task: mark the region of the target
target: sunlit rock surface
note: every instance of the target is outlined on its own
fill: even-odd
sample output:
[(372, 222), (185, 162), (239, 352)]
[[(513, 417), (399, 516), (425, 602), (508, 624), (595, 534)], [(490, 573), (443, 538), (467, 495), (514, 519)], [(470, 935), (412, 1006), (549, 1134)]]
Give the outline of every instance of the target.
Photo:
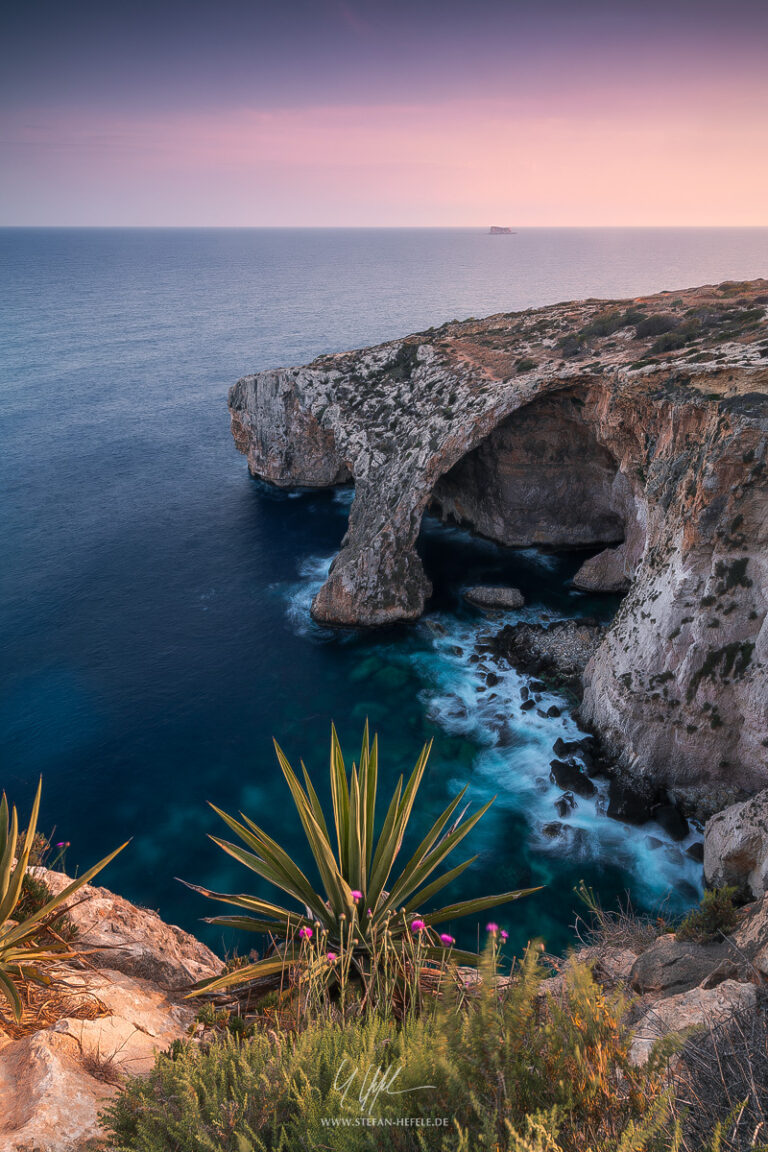
[[(198, 1008), (183, 996), (195, 981), (218, 974), (224, 965), (208, 948), (183, 930), (164, 923), (156, 913), (137, 907), (108, 890), (87, 885), (73, 898), (69, 915), (78, 930), (75, 959), (58, 965), (49, 998), (60, 1005), (58, 1013), (48, 1008), (36, 1025), (34, 1013), (25, 1013), (23, 1035), (0, 1027), (0, 1152), (80, 1152), (90, 1140), (103, 1136), (98, 1114), (127, 1076), (146, 1074), (152, 1067), (157, 1053), (185, 1036)], [(70, 882), (65, 874), (36, 868), (35, 873), (55, 895)]]

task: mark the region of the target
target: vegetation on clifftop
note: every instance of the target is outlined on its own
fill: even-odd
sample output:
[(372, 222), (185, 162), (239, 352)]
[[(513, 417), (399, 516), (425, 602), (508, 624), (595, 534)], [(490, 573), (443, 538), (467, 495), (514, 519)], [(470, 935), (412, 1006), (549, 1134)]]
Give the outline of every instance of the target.
[[(377, 746), (365, 730), (359, 765), (347, 772), (334, 731), (331, 746), (332, 822), (326, 820), (306, 769), (303, 787), (278, 748), (278, 756), (310, 845), (322, 886), (315, 886), (253, 820), (220, 815), (247, 847), (215, 841), (237, 860), (287, 892), (300, 907), (296, 912), (247, 895), (234, 897), (202, 891), (257, 915), (216, 918), (216, 922), (269, 935), (269, 951), (262, 959), (230, 960), (224, 975), (192, 989), (203, 1003), (187, 1037), (157, 1056), (150, 1075), (107, 1080), (121, 1089), (101, 1116), (107, 1152), (365, 1152), (383, 1147), (398, 1152), (723, 1152), (768, 1151), (762, 1118), (768, 1101), (768, 1013), (762, 994), (753, 997), (750, 1020), (734, 1017), (689, 1036), (671, 1033), (656, 1041), (646, 1062), (635, 1049), (635, 1002), (621, 978), (606, 980), (583, 954), (558, 963), (535, 941), (511, 967), (503, 955), (508, 934), (496, 922), (488, 922), (482, 955), (457, 953), (452, 936), (434, 931), (436, 924), (522, 895), (489, 896), (431, 911), (432, 898), (472, 861), (431, 877), (484, 812), (457, 816), (463, 793), (450, 803), (399, 874), (394, 868), (426, 763), (425, 748), (407, 784), (401, 778), (380, 827), (376, 825)], [(28, 829), (19, 840), (16, 813), (0, 802), (0, 911), (24, 908), (21, 924), (0, 921), (0, 963), (8, 964), (8, 943), (21, 952), (11, 976), (13, 990), (59, 952), (42, 950), (35, 934), (62, 912), (63, 903), (107, 862), (101, 862), (51, 900), (29, 885), (22, 905), (23, 878), (36, 841), (39, 788)], [(589, 887), (577, 889), (592, 916), (589, 940), (637, 952), (673, 927), (666, 920), (635, 917), (630, 908), (606, 913)], [(731, 932), (737, 919), (732, 889), (713, 890), (677, 929), (678, 939), (706, 942)]]
[(195, 891), (249, 913), (214, 917), (209, 922), (229, 928), (269, 935), (274, 953), (204, 984), (198, 991), (212, 992), (283, 974), (290, 966), (312, 967), (322, 988), (340, 988), (343, 997), (349, 984), (362, 984), (368, 996), (390, 1000), (408, 995), (408, 973), (432, 960), (440, 969), (450, 954), (451, 962), (477, 963), (476, 954), (455, 952), (453, 936), (435, 931), (437, 925), (518, 899), (536, 889), (488, 895), (435, 909), (429, 907), (435, 896), (472, 866), (475, 855), (435, 877), (435, 873), (489, 809), (491, 800), (470, 816), (460, 810), (466, 787), (444, 809), (399, 874), (395, 869), (431, 748), (425, 745), (406, 784), (402, 775), (377, 830), (378, 740), (371, 741), (366, 723), (359, 762), (348, 774), (336, 732), (331, 729), (330, 786), (333, 808), (332, 819), (327, 820), (307, 770), (302, 764), (304, 787), (276, 743), (278, 762), (288, 785), (320, 879), (319, 888), (297, 867), (289, 854), (245, 814), (240, 821), (213, 808), (246, 847), (213, 837), (215, 843), (240, 863), (291, 897), (299, 907), (292, 910), (248, 894), (230, 895), (191, 885)]
[(466, 1152), (483, 1148), (500, 1152), (632, 1152), (669, 1147), (676, 1128), (666, 1076), (667, 1045), (643, 1068), (631, 1064), (625, 995), (604, 993), (583, 964), (573, 967), (558, 992), (547, 991), (538, 947), (530, 947), (513, 980), (500, 987), (495, 972), (494, 934), (481, 966), (482, 981), (474, 991), (441, 996), (395, 1028), (374, 1009), (345, 1024), (316, 1020), (298, 1032), (263, 1030), (242, 1041), (224, 1033), (206, 1047), (183, 1046), (160, 1058), (148, 1080), (134, 1079), (105, 1114), (114, 1152), (213, 1152), (262, 1152), (319, 1149), (348, 1152), (378, 1149)]

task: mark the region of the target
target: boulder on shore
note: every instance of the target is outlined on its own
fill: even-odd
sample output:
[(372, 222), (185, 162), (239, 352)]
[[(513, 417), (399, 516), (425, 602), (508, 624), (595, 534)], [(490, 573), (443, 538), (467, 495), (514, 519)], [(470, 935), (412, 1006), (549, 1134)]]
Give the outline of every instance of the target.
[(518, 670), (534, 676), (544, 676), (556, 687), (568, 689), (580, 697), (582, 673), (592, 655), (597, 650), (605, 630), (595, 619), (586, 618), (556, 621), (548, 625), (521, 623), (505, 626), (493, 640), (495, 653), (504, 658)]
[(523, 595), (518, 589), (511, 587), (489, 586), (473, 586), (464, 592), (465, 599), (470, 603), (481, 608), (495, 610), (504, 610), (521, 608), (525, 603)]
[(616, 593), (627, 591), (631, 582), (627, 569), (627, 546), (623, 544), (618, 547), (606, 549), (583, 563), (573, 579), (573, 583), (576, 588), (585, 591)]

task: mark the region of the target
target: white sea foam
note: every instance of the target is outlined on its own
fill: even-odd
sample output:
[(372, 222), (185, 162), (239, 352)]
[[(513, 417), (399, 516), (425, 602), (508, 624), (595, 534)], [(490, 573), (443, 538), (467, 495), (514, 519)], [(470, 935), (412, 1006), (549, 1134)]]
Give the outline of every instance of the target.
[(339, 487), (334, 490), (333, 496), (334, 502), (346, 508), (351, 507), (354, 499), (355, 491), (353, 487)]
[[(416, 671), (423, 685), (419, 698), (428, 717), (449, 735), (465, 737), (478, 747), (468, 791), (478, 803), (496, 794), (496, 806), (523, 814), (528, 825), (531, 845), (538, 854), (614, 865), (633, 877), (633, 889), (648, 905), (666, 900), (670, 909), (687, 907), (701, 890), (701, 868), (684, 851), (697, 837), (694, 832), (677, 844), (653, 821), (638, 828), (607, 818), (608, 781), (595, 778), (596, 794), (591, 798), (575, 797), (575, 807), (562, 817), (554, 806), (564, 791), (550, 779), (550, 762), (557, 757), (552, 747), (558, 738), (575, 741), (586, 735), (569, 714), (566, 701), (555, 692), (540, 692), (535, 709), (521, 710), (530, 678), (482, 652), (478, 663), (469, 662), (476, 646), (505, 623), (561, 619), (562, 614), (533, 606), (495, 616), (492, 629), (485, 618), (460, 618), (448, 613), (430, 616), (414, 627), (409, 644), (392, 643), (387, 646), (387, 661), (406, 664)], [(327, 642), (338, 638), (338, 633), (315, 625), (309, 615), (311, 600), (326, 578), (332, 557), (311, 557), (301, 565), (299, 582), (283, 589), (289, 618), (297, 632)], [(553, 704), (562, 711), (559, 717), (542, 716)], [(485, 681), (489, 671), (499, 679), (490, 686)], [(465, 778), (451, 782), (463, 786)]]
[(325, 557), (309, 557), (303, 561), (299, 567), (299, 581), (290, 585), (273, 585), (272, 589), (283, 595), (287, 601), (287, 614), (296, 632), (304, 637), (310, 635), (319, 639), (332, 639), (334, 635), (333, 631), (317, 625), (311, 618), (310, 611), (312, 600), (327, 578), (333, 558), (333, 556)]
[[(550, 778), (550, 762), (557, 757), (552, 747), (557, 739), (576, 740), (586, 735), (568, 713), (565, 700), (554, 692), (541, 692), (536, 708), (522, 712), (523, 692), (530, 679), (498, 661), (481, 658), (477, 664), (467, 662), (481, 634), (488, 631), (487, 622), (459, 621), (448, 615), (439, 617), (439, 631), (423, 629), (428, 647), (412, 660), (426, 681), (422, 699), (431, 718), (452, 735), (463, 735), (480, 745), (470, 789), (479, 800), (497, 793), (497, 805), (523, 813), (531, 829), (531, 838), (539, 852), (615, 865), (633, 876), (635, 890), (651, 903), (668, 896), (670, 905), (685, 907), (701, 889), (701, 868), (684, 851), (697, 837), (694, 832), (678, 844), (654, 821), (637, 827), (607, 818), (608, 780), (595, 778), (596, 795), (590, 798), (575, 797), (576, 806), (564, 817), (559, 816), (554, 804), (564, 793)], [(553, 704), (562, 710), (559, 717), (542, 716)], [(490, 687), (485, 684), (486, 672), (493, 672), (499, 680)], [(528, 614), (519, 612), (505, 614), (509, 621)]]

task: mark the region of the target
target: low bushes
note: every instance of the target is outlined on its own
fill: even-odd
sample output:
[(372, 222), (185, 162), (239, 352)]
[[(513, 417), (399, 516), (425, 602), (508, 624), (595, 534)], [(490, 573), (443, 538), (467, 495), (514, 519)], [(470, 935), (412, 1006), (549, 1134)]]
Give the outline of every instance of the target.
[(738, 911), (734, 902), (738, 893), (735, 887), (726, 886), (705, 891), (699, 906), (688, 913), (678, 926), (676, 933), (679, 939), (707, 943), (719, 940), (731, 933), (736, 926), (738, 919)]
[(636, 325), (635, 332), (637, 338), (657, 337), (669, 332), (678, 326), (679, 322), (674, 315), (666, 313), (653, 313), (643, 319)]
[(607, 993), (595, 983), (587, 966), (573, 966), (560, 990), (547, 992), (539, 950), (530, 948), (514, 980), (501, 990), (493, 969), (492, 949), (484, 957), (482, 985), (460, 1001), (450, 994), (434, 1000), (420, 1013), (394, 1028), (375, 1011), (346, 1024), (313, 1023), (300, 1032), (261, 1031), (241, 1041), (224, 1034), (204, 1049), (188, 1043), (159, 1058), (148, 1080), (132, 1080), (104, 1116), (114, 1152), (263, 1152), (314, 1149), (344, 1152), (373, 1149), (467, 1150), (578, 1152), (614, 1152), (657, 1148), (661, 1132), (674, 1130), (663, 1052), (641, 1070), (630, 1063), (625, 996)]

